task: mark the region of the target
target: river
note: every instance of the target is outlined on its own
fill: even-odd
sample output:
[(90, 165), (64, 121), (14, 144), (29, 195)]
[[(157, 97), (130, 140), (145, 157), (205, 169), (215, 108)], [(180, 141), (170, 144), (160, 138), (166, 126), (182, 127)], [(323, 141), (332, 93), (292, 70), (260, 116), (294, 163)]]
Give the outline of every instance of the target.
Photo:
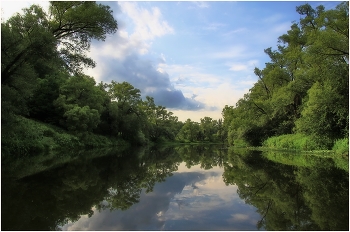
[(242, 149), (227, 149), (221, 146), (198, 146), (183, 145), (176, 146), (114, 150), (62, 151), (55, 154), (44, 154), (18, 158), (2, 159), (2, 181), (1, 230), (181, 230), (345, 230), (349, 231), (349, 178), (347, 158), (330, 158), (323, 155), (251, 151)]

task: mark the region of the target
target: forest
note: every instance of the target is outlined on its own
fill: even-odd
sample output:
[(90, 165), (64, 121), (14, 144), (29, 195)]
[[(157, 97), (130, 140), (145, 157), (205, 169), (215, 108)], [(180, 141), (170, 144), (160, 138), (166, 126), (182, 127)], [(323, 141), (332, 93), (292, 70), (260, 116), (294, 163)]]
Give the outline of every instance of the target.
[(86, 55), (89, 50), (92, 40), (105, 40), (107, 35), (118, 32), (118, 24), (109, 6), (90, 1), (82, 2), (51, 2), (47, 13), (37, 4), (23, 10), (23, 14), (17, 14), (1, 24), (1, 144), (2, 156), (11, 155), (25, 155), (59, 148), (120, 146), (125, 145), (142, 146), (155, 143), (174, 142), (225, 143), (231, 146), (280, 148), (306, 150), (334, 150), (341, 153), (348, 153), (349, 99), (349, 53), (349, 27), (348, 2), (343, 2), (334, 9), (326, 10), (322, 5), (314, 9), (307, 3), (296, 8), (301, 20), (292, 24), (290, 30), (278, 38), (277, 51), (270, 48), (264, 50), (271, 60), (262, 70), (255, 68), (254, 72), (258, 80), (250, 90), (233, 106), (226, 105), (222, 111), (222, 119), (217, 120), (203, 116), (199, 123), (188, 119), (183, 122), (164, 106), (156, 105), (152, 97), (141, 98), (141, 91), (127, 82), (96, 83), (95, 78), (84, 74), (84, 68), (96, 66), (96, 62)]
[(292, 24), (290, 30), (278, 38), (277, 50), (273, 50), (271, 47), (264, 50), (271, 60), (262, 70), (255, 68), (254, 73), (259, 79), (244, 97), (239, 100), (235, 106), (226, 106), (223, 110), (224, 126), (228, 127), (228, 141), (229, 145), (252, 146), (263, 146), (271, 148), (282, 148), (308, 150), (333, 149), (348, 153), (349, 117), (349, 27), (348, 2), (343, 2), (334, 9), (328, 11), (321, 5), (313, 9), (308, 3), (295, 8), (300, 15), (300, 21)]

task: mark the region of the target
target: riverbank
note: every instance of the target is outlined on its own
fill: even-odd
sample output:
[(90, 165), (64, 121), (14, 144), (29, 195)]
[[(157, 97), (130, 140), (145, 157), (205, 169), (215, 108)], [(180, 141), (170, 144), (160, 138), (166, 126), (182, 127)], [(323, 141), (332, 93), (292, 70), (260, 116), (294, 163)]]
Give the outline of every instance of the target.
[(131, 145), (123, 140), (90, 133), (88, 133), (77, 135), (72, 134), (62, 128), (46, 123), (37, 121), (20, 116), (16, 116), (13, 122), (14, 126), (10, 130), (2, 131), (1, 149), (2, 153), (2, 157), (9, 155), (25, 156), (31, 154), (36, 154), (44, 152), (47, 153), (51, 151), (59, 149), (63, 147), (67, 149), (72, 148), (72, 149), (83, 148), (101, 148), (106, 147), (129, 146)]

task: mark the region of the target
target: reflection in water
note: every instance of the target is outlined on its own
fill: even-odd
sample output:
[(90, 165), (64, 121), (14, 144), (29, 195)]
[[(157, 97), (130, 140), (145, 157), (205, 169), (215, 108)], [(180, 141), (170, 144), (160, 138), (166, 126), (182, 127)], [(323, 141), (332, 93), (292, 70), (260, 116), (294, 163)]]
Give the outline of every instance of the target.
[[(238, 154), (234, 152), (229, 152), (229, 161), (225, 166), (224, 179), (227, 184), (235, 184), (239, 187), (238, 194), (245, 202), (258, 208), (261, 218), (256, 227), (263, 228), (267, 230), (349, 230), (349, 214), (348, 207), (349, 203), (348, 184), (348, 172), (335, 167), (332, 159), (321, 158), (316, 156), (310, 157), (299, 158), (299, 165), (286, 165), (269, 160), (263, 157), (272, 155), (267, 153), (262, 156), (258, 153), (251, 152), (244, 154)], [(278, 154), (279, 157), (274, 156), (276, 160), (285, 160), (288, 154)]]
[(174, 147), (103, 152), (99, 151), (83, 152), (79, 154), (65, 153), (58, 159), (47, 160), (49, 156), (30, 157), (27, 161), (34, 164), (31, 168), (15, 161), (2, 160), (2, 230), (192, 230), (348, 230), (348, 172), (337, 168), (332, 159), (319, 158), (295, 159), (296, 155), (292, 157), (284, 154), (262, 154), (258, 152), (226, 150), (208, 146), (180, 146)]
[[(163, 182), (155, 184), (152, 192), (147, 194), (143, 190), (140, 196), (140, 201), (132, 206), (127, 211), (116, 210), (112, 212), (108, 211), (104, 211), (98, 212), (96, 209), (92, 218), (84, 217), (74, 223), (69, 223), (61, 228), (64, 230), (233, 230), (254, 229), (259, 216), (252, 207), (244, 204), (235, 194), (237, 189), (235, 186), (226, 186), (222, 180), (222, 169), (209, 172), (204, 172), (196, 165), (193, 170), (180, 171), (185, 166), (183, 163), (179, 165), (179, 170), (169, 177)], [(245, 220), (234, 220), (233, 216), (238, 213), (246, 215)], [(222, 186), (215, 190), (214, 186)], [(197, 189), (192, 187), (197, 185)]]

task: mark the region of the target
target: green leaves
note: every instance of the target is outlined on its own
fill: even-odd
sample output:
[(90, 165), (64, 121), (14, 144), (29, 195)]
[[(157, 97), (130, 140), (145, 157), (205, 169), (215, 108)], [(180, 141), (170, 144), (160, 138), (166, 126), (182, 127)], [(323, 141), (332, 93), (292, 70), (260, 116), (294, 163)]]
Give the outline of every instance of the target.
[(95, 67), (95, 62), (90, 58), (86, 57), (85, 52), (89, 50), (92, 39), (100, 40), (104, 41), (107, 34), (114, 34), (117, 30), (117, 22), (113, 17), (113, 13), (109, 6), (102, 5), (92, 1), (82, 1), (78, 2), (70, 1), (56, 1), (50, 2), (49, 13), (50, 13), (49, 28), (54, 37), (58, 40), (60, 47), (60, 55), (65, 62), (69, 70), (74, 73), (81, 73), (84, 66), (85, 67)]
[(66, 118), (66, 125), (68, 129), (69, 130), (75, 133), (79, 133), (91, 131), (95, 128), (96, 128), (100, 120), (100, 116), (97, 110), (93, 109), (90, 109), (89, 106), (80, 107), (76, 105), (70, 109), (65, 112), (63, 116)]
[(117, 28), (117, 23), (113, 16), (113, 12), (109, 6), (98, 4), (94, 1), (54, 1), (50, 3), (49, 11), (51, 15), (50, 26), (52, 32), (57, 39), (68, 39), (78, 43), (82, 46), (76, 49), (88, 48), (91, 41), (91, 39), (103, 40), (106, 38), (106, 34), (112, 34), (116, 32)]
[(277, 49), (275, 52), (270, 48), (264, 50), (271, 60), (262, 71), (255, 67), (254, 72), (259, 79), (244, 97), (238, 101), (235, 108), (230, 111), (226, 108), (224, 124), (229, 124), (229, 143), (244, 143), (260, 145), (262, 141), (268, 137), (296, 132), (302, 133), (315, 139), (318, 144), (322, 144), (329, 148), (336, 139), (342, 138), (348, 134), (348, 98), (349, 74), (348, 57), (349, 41), (348, 2), (340, 3), (335, 9), (325, 11), (324, 6), (319, 6), (314, 10), (308, 3), (297, 7), (297, 11), (301, 16), (300, 23), (293, 23), (287, 33), (279, 37)]
[(302, 112), (302, 117), (296, 121), (296, 131), (298, 132), (316, 136), (319, 140), (323, 140), (328, 148), (331, 148), (333, 140), (342, 138), (346, 135), (347, 129), (348, 111), (344, 103), (347, 101), (334, 87), (334, 83), (328, 80), (321, 84), (320, 82), (316, 82), (308, 92), (308, 99)]
[[(39, 5), (33, 5), (28, 8), (23, 9), (23, 14), (17, 14), (1, 24), (1, 74), (3, 111), (2, 122), (6, 123), (6, 119), (15, 114), (30, 116), (42, 120), (48, 120), (58, 125), (58, 118), (64, 118), (68, 121), (62, 123), (73, 131), (90, 130), (96, 127), (97, 118), (102, 111), (107, 99), (107, 94), (96, 86), (94, 79), (80, 74), (84, 67), (94, 67), (95, 63), (92, 59), (86, 56), (85, 52), (89, 49), (92, 39), (104, 40), (107, 33), (115, 33), (117, 29), (117, 23), (109, 7), (93, 2), (51, 2), (48, 14), (47, 15)], [(76, 119), (83, 120), (83, 125), (73, 128), (72, 124)], [(75, 75), (68, 79), (69, 73)], [(62, 85), (62, 80), (69, 80)], [(56, 93), (60, 89), (60, 96)]]

